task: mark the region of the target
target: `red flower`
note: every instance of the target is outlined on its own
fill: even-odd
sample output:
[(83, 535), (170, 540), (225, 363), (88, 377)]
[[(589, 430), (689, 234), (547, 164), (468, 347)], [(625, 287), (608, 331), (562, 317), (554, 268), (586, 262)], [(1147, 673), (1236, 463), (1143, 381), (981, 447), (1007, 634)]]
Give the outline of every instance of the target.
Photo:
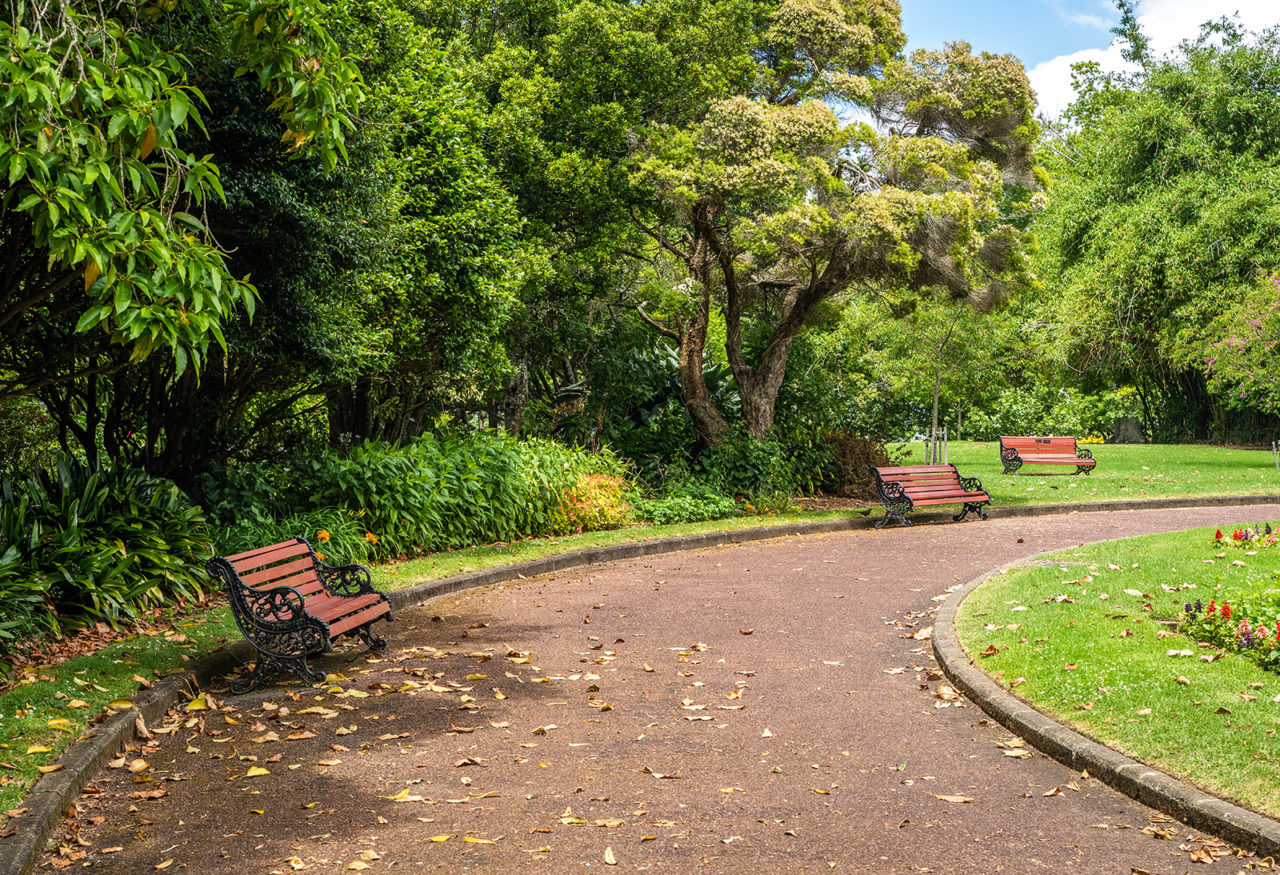
[(1228, 603), (1225, 600), (1221, 608), (1221, 615), (1224, 620), (1229, 620), (1231, 616), (1231, 609)]
[(1223, 534), (1220, 528), (1215, 533), (1215, 540), (1221, 541), (1223, 538)]
[[(1211, 600), (1208, 606), (1206, 611), (1207, 615), (1211, 616), (1216, 615), (1217, 610), (1215, 600)], [(1278, 621), (1278, 626), (1280, 626), (1280, 621)]]

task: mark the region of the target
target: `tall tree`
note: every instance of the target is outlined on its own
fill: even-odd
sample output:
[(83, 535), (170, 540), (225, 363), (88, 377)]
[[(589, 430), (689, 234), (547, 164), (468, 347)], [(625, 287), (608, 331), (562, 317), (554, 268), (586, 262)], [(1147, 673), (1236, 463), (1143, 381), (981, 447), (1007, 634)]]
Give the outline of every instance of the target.
[[(1242, 400), (1234, 378), (1255, 365), (1213, 344), (1253, 333), (1248, 323), (1265, 316), (1274, 298), (1258, 281), (1280, 267), (1273, 242), (1280, 233), (1280, 210), (1272, 194), (1280, 185), (1280, 36), (1273, 30), (1253, 37), (1231, 22), (1214, 22), (1172, 56), (1152, 63), (1144, 78), (1116, 81), (1089, 67), (1078, 71), (1087, 87), (1072, 113), (1077, 125), (1044, 150), (1055, 181), (1054, 203), (1044, 222), (1042, 275), (1048, 284), (1037, 318), (1058, 327), (1061, 361), (1091, 377), (1138, 386), (1147, 404), (1148, 427), (1172, 438), (1205, 438), (1222, 432), (1222, 406), (1264, 396), (1247, 394)], [(1204, 369), (1217, 366), (1212, 385)], [(1220, 394), (1234, 385), (1234, 396)]]
[[(1033, 97), (1020, 63), (1008, 56), (974, 55), (964, 42), (903, 58), (898, 4), (892, 0), (789, 0), (758, 11), (751, 55), (758, 67), (750, 89), (712, 102), (686, 126), (652, 125), (645, 127), (632, 181), (652, 192), (648, 212), (635, 211), (636, 221), (670, 257), (685, 265), (689, 278), (658, 312), (640, 304), (640, 314), (652, 327), (679, 344), (685, 402), (702, 439), (716, 443), (731, 427), (702, 384), (701, 367), (713, 308), (722, 308), (727, 325), (726, 351), (741, 396), (743, 424), (757, 437), (769, 432), (792, 344), (821, 304), (848, 292), (890, 286), (920, 288), (937, 286), (986, 306), (1028, 280), (1025, 225), (1035, 208)], [(870, 110), (881, 125), (843, 125), (829, 106), (836, 101)], [(760, 319), (771, 328), (758, 350), (744, 344), (744, 322)]]

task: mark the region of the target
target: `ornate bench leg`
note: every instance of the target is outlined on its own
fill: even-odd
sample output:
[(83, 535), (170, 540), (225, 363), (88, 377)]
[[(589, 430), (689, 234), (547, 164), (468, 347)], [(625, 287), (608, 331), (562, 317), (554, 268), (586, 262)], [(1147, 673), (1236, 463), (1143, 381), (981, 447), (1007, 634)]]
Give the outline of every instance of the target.
[(988, 515), (982, 503), (965, 503), (961, 512), (953, 517), (953, 521), (959, 522), (965, 519), (970, 512), (976, 513), (982, 520), (988, 520)]
[(231, 683), (231, 689), (234, 694), (242, 694), (258, 688), (267, 677), (282, 671), (289, 671), (296, 675), (305, 684), (316, 684), (325, 681), (325, 673), (314, 670), (307, 665), (305, 656), (289, 656), (265, 655), (260, 652), (258, 658), (251, 672), (246, 676)]
[(365, 624), (352, 631), (364, 642), (371, 651), (380, 651), (385, 649), (387, 645), (387, 641), (383, 638), (373, 635), (370, 629), (370, 624)]
[(905, 527), (910, 527), (914, 525), (912, 521), (907, 518), (904, 513), (892, 507), (886, 506), (886, 513), (885, 517), (875, 524), (873, 528), (880, 529), (885, 527), (891, 520), (895, 520)]
[(1078, 475), (1082, 473), (1087, 475), (1091, 473), (1093, 466), (1078, 465), (1075, 473)]

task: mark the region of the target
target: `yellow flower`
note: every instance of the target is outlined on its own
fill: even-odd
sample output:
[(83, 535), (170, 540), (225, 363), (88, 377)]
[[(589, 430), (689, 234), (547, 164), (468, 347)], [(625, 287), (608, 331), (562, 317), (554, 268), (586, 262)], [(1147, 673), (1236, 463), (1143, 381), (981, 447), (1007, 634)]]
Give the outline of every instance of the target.
[(317, 530), (317, 538), (323, 543), (328, 543), (331, 539), (330, 533), (326, 530)]
[(372, 544), (376, 544), (378, 541), (378, 537), (371, 532), (366, 532), (365, 539), (368, 543)]

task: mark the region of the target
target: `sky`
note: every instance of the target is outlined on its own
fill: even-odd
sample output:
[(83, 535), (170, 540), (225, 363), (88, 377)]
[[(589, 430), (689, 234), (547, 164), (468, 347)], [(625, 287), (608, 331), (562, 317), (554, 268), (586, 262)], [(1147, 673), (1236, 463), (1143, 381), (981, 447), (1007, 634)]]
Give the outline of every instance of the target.
[[(1023, 62), (1043, 113), (1055, 118), (1073, 98), (1069, 66), (1080, 61), (1098, 61), (1107, 70), (1120, 70), (1124, 64), (1110, 29), (1118, 23), (1118, 13), (1111, 0), (901, 0), (903, 28), (908, 38), (908, 50), (941, 48), (945, 42), (967, 40), (976, 51), (1013, 54)], [(1141, 0), (1138, 6), (1140, 25), (1158, 56), (1172, 51), (1180, 41), (1196, 36), (1203, 22), (1237, 14), (1243, 26), (1254, 31), (1280, 24), (1280, 0)]]

